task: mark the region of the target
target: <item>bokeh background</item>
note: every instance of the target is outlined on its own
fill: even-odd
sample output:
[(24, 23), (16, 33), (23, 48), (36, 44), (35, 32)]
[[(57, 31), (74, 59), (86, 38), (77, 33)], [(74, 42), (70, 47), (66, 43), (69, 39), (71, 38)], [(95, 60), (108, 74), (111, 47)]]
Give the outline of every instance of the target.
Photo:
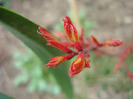
[[(88, 34), (90, 33), (94, 35), (101, 41), (106, 40), (112, 38), (119, 39), (125, 41), (129, 41), (132, 39), (133, 31), (133, 0), (77, 0), (77, 6), (79, 12), (83, 13), (85, 21), (86, 20), (92, 24), (89, 24), (90, 28)], [(75, 99), (133, 99), (133, 85), (130, 80), (131, 79), (126, 78), (126, 74), (124, 74), (124, 70), (117, 72), (118, 73), (113, 72), (115, 65), (119, 59), (114, 60), (104, 56), (100, 58), (93, 56), (92, 58), (93, 62), (91, 62), (94, 67), (90, 70), (86, 69), (78, 75), (73, 78), (72, 77), (72, 81), (74, 86), (75, 95)], [(19, 61), (14, 56), (18, 58), (17, 55), (21, 57), (23, 62), (17, 64), (25, 65), (25, 58), (31, 55), (32, 56), (33, 54), (29, 49), (24, 46), (23, 43), (14, 36), (8, 31), (1, 26), (0, 27), (0, 91), (18, 99), (65, 99), (65, 95), (59, 89), (57, 84), (55, 92), (47, 91), (41, 90), (43, 91), (33, 90), (36, 88), (31, 88), (29, 92), (27, 89), (27, 85), (29, 81), (19, 86), (15, 86), (14, 82), (18, 84), (22, 82), (14, 81), (15, 77), (20, 74), (20, 72), (26, 70), (23, 66), (18, 69), (13, 65)], [(70, 0), (0, 0), (1, 5), (23, 16), (44, 27), (51, 31), (55, 30), (57, 24), (61, 22), (61, 18), (69, 13), (71, 9), (70, 4)], [(20, 53), (25, 54), (25, 52), (28, 56), (19, 55)], [(41, 63), (37, 61), (38, 64), (41, 65)], [(33, 61), (29, 59), (28, 61)], [(31, 63), (28, 63), (28, 67), (29, 65)], [(27, 76), (30, 77), (32, 76)]]

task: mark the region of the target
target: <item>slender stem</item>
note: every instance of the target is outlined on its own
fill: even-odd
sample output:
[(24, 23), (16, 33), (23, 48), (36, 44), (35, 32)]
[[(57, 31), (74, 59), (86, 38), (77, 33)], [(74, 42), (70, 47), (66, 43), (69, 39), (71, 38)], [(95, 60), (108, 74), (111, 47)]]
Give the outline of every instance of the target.
[(105, 52), (104, 50), (97, 49), (94, 51), (97, 51), (103, 54), (114, 57), (118, 57), (118, 59), (121, 55), (116, 53), (114, 54)]
[(101, 47), (104, 47), (102, 46), (97, 46), (95, 45), (91, 46), (93, 45), (90, 46), (84, 50), (85, 54), (86, 54), (91, 51), (94, 50), (92, 51), (97, 51), (103, 54), (114, 57), (120, 57), (122, 55), (120, 54), (116, 54), (108, 53), (103, 50), (98, 49)]
[(131, 74), (131, 73), (128, 68), (126, 64), (123, 62), (124, 67), (127, 73), (130, 74)]
[(77, 5), (76, 0), (70, 0), (71, 9), (73, 13), (73, 16), (76, 27), (78, 32), (80, 32), (81, 25), (80, 24), (78, 14)]

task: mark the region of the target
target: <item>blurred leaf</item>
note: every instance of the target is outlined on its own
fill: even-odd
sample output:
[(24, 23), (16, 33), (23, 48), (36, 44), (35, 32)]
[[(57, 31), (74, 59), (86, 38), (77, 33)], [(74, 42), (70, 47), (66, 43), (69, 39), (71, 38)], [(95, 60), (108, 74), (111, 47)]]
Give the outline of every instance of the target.
[(48, 87), (48, 86), (45, 80), (41, 79), (40, 81), (39, 79), (38, 90), (41, 91), (46, 91)]
[(32, 76), (36, 77), (40, 77), (42, 74), (42, 70), (40, 69), (43, 69), (38, 66), (34, 67), (36, 68), (33, 68), (32, 72)]
[(28, 91), (30, 92), (34, 92), (38, 87), (38, 78), (34, 79), (33, 78), (28, 86)]
[[(1, 12), (0, 19), (0, 24), (2, 25), (8, 30), (22, 41), (36, 53), (44, 63), (47, 63), (51, 57), (56, 56), (58, 56), (62, 54), (59, 50), (52, 47), (47, 46), (46, 44), (46, 40), (44, 40), (42, 36), (36, 33), (37, 29), (39, 26), (25, 18), (9, 10), (2, 7), (0, 7), (0, 14)], [(52, 72), (56, 79), (59, 84), (64, 92), (66, 93), (67, 97), (69, 97), (69, 99), (72, 99), (73, 97), (73, 90), (70, 78), (68, 75), (68, 71), (67, 73), (65, 66), (58, 66), (55, 70), (54, 68), (50, 68), (48, 69)]]
[(0, 92), (0, 99), (15, 99), (13, 98), (12, 98)]
[(64, 32), (63, 23), (62, 21), (59, 21), (58, 25), (56, 25), (55, 24), (54, 29), (61, 32)]
[(28, 77), (26, 73), (22, 73), (22, 74), (17, 75), (14, 80), (14, 84), (17, 86), (22, 84), (27, 83), (28, 79)]
[(49, 87), (49, 92), (54, 94), (55, 95), (59, 95), (61, 91), (60, 87), (57, 85), (53, 85), (55, 86)]
[[(37, 91), (42, 92), (46, 92), (50, 93), (54, 95), (59, 95), (61, 92), (60, 86), (57, 83), (57, 82), (52, 74), (49, 74), (51, 73), (46, 70), (48, 69), (46, 66), (44, 71), (43, 63), (40, 60), (30, 49), (25, 46), (24, 47), (26, 51), (27, 52), (23, 54), (23, 53), (17, 51), (16, 53), (16, 50), (13, 54), (15, 66), (15, 68), (18, 63), (19, 67), (20, 68), (16, 67), (22, 71), (22, 73), (16, 76), (14, 80), (14, 84), (17, 85), (21, 85), (27, 83), (28, 83), (28, 88), (29, 92), (33, 92)], [(35, 80), (37, 81), (34, 85), (33, 81)], [(28, 79), (25, 79), (26, 78)]]
[(81, 23), (85, 18), (86, 14), (85, 11), (81, 11), (79, 13), (79, 17)]
[(84, 29), (86, 29), (94, 28), (94, 23), (92, 21), (88, 20), (86, 20), (86, 22), (85, 20), (83, 24), (82, 22)]

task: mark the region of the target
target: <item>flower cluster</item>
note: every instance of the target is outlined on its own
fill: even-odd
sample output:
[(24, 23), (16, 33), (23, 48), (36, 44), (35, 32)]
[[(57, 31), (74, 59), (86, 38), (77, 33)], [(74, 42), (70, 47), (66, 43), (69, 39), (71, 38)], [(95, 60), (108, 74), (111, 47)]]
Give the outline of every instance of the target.
[[(68, 16), (65, 16), (62, 18), (63, 22), (64, 30), (66, 35), (65, 35), (60, 32), (56, 32), (55, 35), (61, 38), (60, 39), (60, 40), (58, 39), (47, 31), (46, 29), (39, 27), (37, 32), (41, 35), (48, 41), (48, 45), (55, 47), (66, 53), (66, 55), (62, 56), (58, 56), (50, 59), (49, 63), (44, 66), (51, 67), (49, 66), (54, 66), (55, 69), (61, 63), (72, 58), (76, 55), (77, 55), (77, 59), (74, 61), (72, 63), (69, 70), (69, 76), (72, 77), (74, 77), (72, 76), (79, 73), (85, 68), (90, 68), (90, 63), (89, 56), (90, 58), (89, 52), (92, 50), (96, 50), (100, 47), (107, 46), (111, 46), (115, 47), (121, 45), (122, 43), (121, 41), (113, 39), (108, 40), (101, 43), (93, 36), (89, 36), (85, 38), (84, 36), (84, 32), (83, 28), (81, 28), (81, 32), (79, 34), (78, 32), (71, 20)], [(62, 40), (63, 38), (63, 42)]]

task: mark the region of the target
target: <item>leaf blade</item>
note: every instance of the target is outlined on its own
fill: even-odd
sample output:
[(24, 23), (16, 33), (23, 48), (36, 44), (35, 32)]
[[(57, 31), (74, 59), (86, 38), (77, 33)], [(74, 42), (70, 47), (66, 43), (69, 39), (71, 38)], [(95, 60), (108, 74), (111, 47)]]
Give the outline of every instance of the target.
[(15, 99), (13, 98), (8, 96), (0, 92), (0, 99)]
[[(18, 38), (29, 47), (37, 54), (44, 63), (48, 62), (51, 57), (63, 54), (58, 50), (52, 47), (46, 46), (46, 40), (45, 40), (39, 35), (38, 35), (36, 31), (39, 26), (38, 25), (23, 17), (17, 14), (16, 13), (2, 7), (0, 7), (0, 11), (1, 15), (0, 16), (0, 24), (2, 25), (14, 35)], [(73, 90), (70, 78), (69, 77), (67, 72), (66, 71), (65, 66), (58, 66), (61, 68), (52, 69), (54, 68), (49, 68), (49, 69), (53, 74), (55, 77), (57, 81), (61, 86), (63, 90), (70, 99), (73, 99)]]

